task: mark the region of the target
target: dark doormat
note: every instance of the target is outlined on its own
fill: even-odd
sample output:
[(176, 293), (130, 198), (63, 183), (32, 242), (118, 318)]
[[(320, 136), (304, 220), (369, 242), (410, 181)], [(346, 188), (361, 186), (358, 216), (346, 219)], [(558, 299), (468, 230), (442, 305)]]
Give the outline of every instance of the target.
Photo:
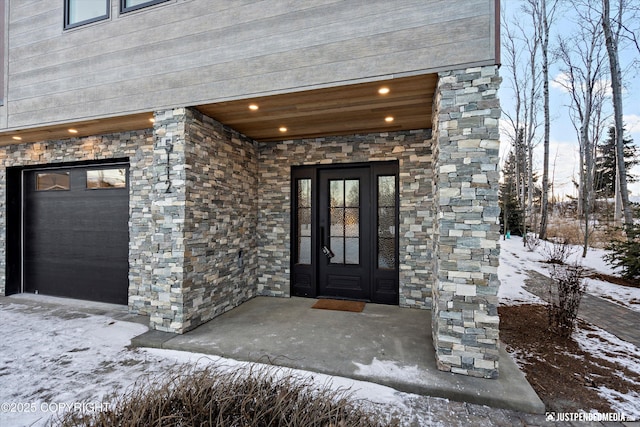
[(365, 302), (357, 301), (340, 300), (330, 299), (319, 299), (311, 308), (320, 309), (333, 310), (355, 312), (362, 312), (366, 304)]

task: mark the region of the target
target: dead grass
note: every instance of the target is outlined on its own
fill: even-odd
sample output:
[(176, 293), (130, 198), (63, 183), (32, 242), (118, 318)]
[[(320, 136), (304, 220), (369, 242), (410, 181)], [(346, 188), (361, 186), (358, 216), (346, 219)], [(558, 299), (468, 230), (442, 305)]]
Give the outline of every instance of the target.
[[(554, 238), (561, 239), (572, 245), (582, 245), (584, 242), (584, 224), (580, 221), (571, 218), (552, 216), (549, 220), (547, 231), (547, 238), (550, 240)], [(622, 231), (607, 223), (593, 225), (590, 230), (589, 246), (597, 248), (603, 248), (615, 238), (622, 237)]]
[(254, 368), (221, 371), (215, 368), (193, 369), (185, 371), (175, 369), (158, 377), (139, 382), (126, 393), (114, 397), (109, 411), (84, 414), (73, 412), (66, 413), (61, 419), (54, 421), (53, 425), (71, 426), (243, 426), (259, 427), (264, 426), (316, 426), (320, 427), (375, 426), (396, 426), (399, 422), (381, 420), (380, 415), (367, 412), (359, 402), (353, 399), (348, 390), (333, 390), (327, 386), (319, 387), (310, 378), (300, 377), (272, 368)]

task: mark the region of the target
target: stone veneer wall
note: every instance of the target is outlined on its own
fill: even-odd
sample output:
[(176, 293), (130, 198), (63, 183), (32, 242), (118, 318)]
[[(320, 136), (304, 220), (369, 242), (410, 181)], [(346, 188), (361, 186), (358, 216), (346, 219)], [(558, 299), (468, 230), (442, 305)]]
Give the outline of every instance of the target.
[[(180, 108), (156, 113), (155, 132), (158, 136), (154, 149), (154, 191), (151, 200), (151, 210), (154, 222), (153, 247), (151, 298), (153, 308), (150, 321), (152, 328), (172, 332), (185, 332), (236, 306), (255, 295), (257, 180), (257, 155), (255, 143), (230, 129), (192, 109)], [(170, 142), (169, 175), (167, 180), (167, 147)]]
[(500, 105), (497, 95), (500, 83), (497, 66), (487, 66), (439, 73), (434, 109), (435, 161), (434, 201), (437, 214), (434, 252), (437, 257), (434, 274), (433, 336), (438, 366), (442, 370), (494, 379), (498, 374), (498, 319), (497, 306), (499, 247), (498, 166)]
[(105, 160), (119, 158), (130, 158), (130, 196), (129, 205), (130, 215), (129, 228), (130, 232), (129, 255), (129, 303), (132, 313), (149, 314), (150, 305), (149, 294), (149, 284), (151, 280), (151, 256), (150, 252), (151, 240), (150, 225), (151, 215), (149, 204), (152, 186), (153, 138), (151, 129), (127, 132), (115, 134), (15, 145), (0, 147), (0, 213), (0, 288), (0, 294), (4, 296), (6, 284), (5, 266), (6, 240), (6, 167), (19, 166), (46, 165), (93, 160)]
[(193, 110), (188, 110), (186, 132), (188, 144), (186, 162), (190, 167), (187, 171), (187, 210), (185, 225), (186, 250), (185, 255), (185, 266), (186, 274), (184, 286), (185, 294), (185, 312), (189, 312), (190, 324), (199, 325), (255, 296), (256, 292), (255, 274), (257, 265), (256, 233), (257, 221), (258, 161), (256, 142)]
[(340, 136), (260, 144), (258, 211), (258, 239), (260, 243), (257, 278), (259, 294), (274, 296), (290, 296), (290, 263), (291, 167), (298, 165), (350, 163), (390, 160), (399, 160), (400, 198), (399, 258), (400, 262), (400, 305), (431, 309), (433, 208), (432, 185), (432, 142), (430, 129), (376, 134)]

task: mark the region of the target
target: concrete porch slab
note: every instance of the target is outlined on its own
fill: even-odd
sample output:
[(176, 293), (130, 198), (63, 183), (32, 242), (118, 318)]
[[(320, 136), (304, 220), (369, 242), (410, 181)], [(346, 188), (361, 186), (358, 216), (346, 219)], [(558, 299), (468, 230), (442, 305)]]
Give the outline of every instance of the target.
[(436, 367), (435, 356), (431, 334), (431, 311), (401, 308), (396, 306), (370, 304), (360, 313), (312, 309), (315, 299), (295, 298), (257, 297), (183, 335), (151, 331), (132, 339), (132, 345), (203, 353), (246, 361), (257, 362), (345, 377), (387, 385), (401, 391), (532, 413), (544, 413), (544, 405), (508, 354), (502, 349), (500, 355), (500, 377), (496, 380), (476, 378), (439, 371)]

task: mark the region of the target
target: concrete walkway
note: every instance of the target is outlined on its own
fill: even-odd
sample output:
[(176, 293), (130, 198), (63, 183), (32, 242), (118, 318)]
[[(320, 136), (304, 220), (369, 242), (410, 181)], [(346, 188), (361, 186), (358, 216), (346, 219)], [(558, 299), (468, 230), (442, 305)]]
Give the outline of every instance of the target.
[[(464, 426), (491, 427), (519, 426), (523, 427), (548, 426), (560, 427), (569, 425), (578, 427), (583, 425), (604, 426), (635, 426), (639, 423), (586, 423), (548, 422), (544, 414), (535, 414), (504, 409), (428, 396), (407, 395), (402, 401), (408, 412), (403, 418), (401, 425), (413, 427), (432, 426), (460, 427)], [(148, 317), (131, 315), (125, 306), (121, 306), (37, 295), (20, 294), (9, 297), (0, 296), (0, 311), (7, 305), (20, 304), (20, 312), (39, 317), (54, 318), (59, 322), (85, 316), (84, 313), (103, 316), (125, 321), (148, 324)], [(291, 305), (284, 305), (284, 310), (269, 313), (258, 312), (248, 316), (245, 324), (241, 321), (237, 326), (246, 326), (248, 330), (260, 329), (264, 323), (266, 314), (278, 320), (287, 319), (289, 330), (308, 322), (316, 316), (322, 316), (327, 322), (317, 326), (344, 328), (344, 321), (352, 325), (354, 316), (370, 320), (385, 316), (386, 306), (369, 305), (363, 313), (343, 313), (317, 310), (307, 313), (310, 317), (299, 316), (310, 307), (306, 303), (311, 300), (301, 299), (306, 308), (302, 312)], [(380, 346), (379, 357), (380, 361), (388, 351), (381, 352), (386, 346), (393, 344), (391, 353), (403, 354), (404, 337), (398, 335), (398, 327), (404, 330), (402, 322), (412, 319), (401, 317), (395, 327), (377, 329), (369, 338)], [(427, 339), (430, 335), (430, 313), (426, 311), (408, 310), (390, 306), (390, 312), (397, 310), (406, 311), (419, 316), (426, 323), (416, 325), (416, 330), (420, 330)], [(345, 357), (338, 346), (334, 351), (327, 349), (325, 339), (318, 339), (316, 349), (335, 360)], [(270, 333), (257, 341), (265, 343), (280, 341), (279, 346), (296, 341), (289, 334), (277, 339)], [(138, 340), (150, 340), (155, 336), (157, 348), (167, 341), (167, 336), (159, 332), (142, 335)], [(436, 371), (434, 381), (438, 381), (442, 378), (458, 379), (464, 382), (465, 377)], [(320, 335), (327, 337), (341, 335), (338, 331), (325, 329)], [(290, 302), (296, 299), (267, 298), (266, 302)], [(505, 353), (501, 353), (501, 369), (510, 364)], [(477, 389), (476, 394), (490, 394), (493, 390)], [(389, 371), (389, 375), (403, 377), (402, 371)], [(224, 328), (218, 324), (211, 332), (222, 333)], [(499, 384), (496, 380), (478, 380), (488, 384)], [(501, 370), (501, 376), (508, 375), (508, 371)], [(261, 301), (248, 302), (248, 307)], [(219, 318), (229, 317), (234, 310)], [(455, 386), (450, 381), (444, 388)], [(280, 362), (288, 359), (281, 357), (275, 361)], [(413, 375), (416, 371), (408, 369), (408, 374)], [(130, 358), (135, 358), (137, 353), (133, 352)], [(219, 322), (209, 322), (206, 326)], [(377, 328), (379, 323), (372, 322)], [(226, 327), (233, 328), (231, 324)]]
[(321, 310), (310, 308), (317, 300), (305, 298), (283, 298), (257, 297), (197, 328), (183, 335), (151, 331), (133, 339), (132, 345), (205, 353), (246, 361), (259, 362), (373, 382), (389, 386), (401, 391), (532, 413), (544, 413), (544, 406), (513, 361), (503, 349), (500, 355), (500, 375), (498, 380), (481, 379), (439, 371), (436, 367), (434, 350), (431, 334), (431, 312), (427, 310), (406, 309), (395, 306), (367, 304), (362, 313)]
[[(623, 340), (633, 344), (640, 349), (640, 312), (628, 309), (620, 305), (613, 303), (601, 298), (585, 293), (581, 301), (578, 314), (579, 317), (588, 322), (605, 330)], [(542, 274), (532, 270), (525, 271), (529, 277), (525, 282), (526, 286), (526, 290), (545, 300), (548, 300), (548, 285), (552, 283), (552, 279)]]
[(628, 309), (622, 306), (589, 294), (584, 294), (579, 311), (579, 316), (583, 319), (615, 335), (619, 338), (633, 344), (640, 349), (640, 312)]

